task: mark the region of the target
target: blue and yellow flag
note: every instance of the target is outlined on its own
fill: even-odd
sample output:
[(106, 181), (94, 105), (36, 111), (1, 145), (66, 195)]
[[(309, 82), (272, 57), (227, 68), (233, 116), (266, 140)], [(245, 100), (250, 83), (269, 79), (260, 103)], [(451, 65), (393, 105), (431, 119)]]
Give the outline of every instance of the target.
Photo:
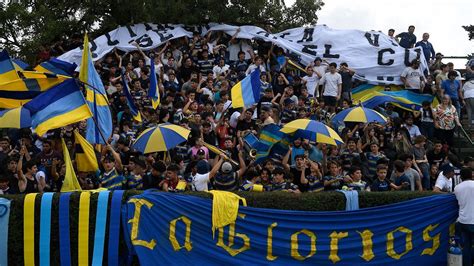
[(34, 68), (35, 71), (40, 72), (50, 73), (62, 75), (67, 76), (73, 76), (74, 72), (77, 67), (76, 63), (71, 63), (57, 59), (58, 58), (51, 58), (50, 60), (42, 62), (42, 63)]
[(79, 76), (80, 81), (85, 82), (87, 103), (97, 123), (97, 125), (91, 117), (87, 121), (86, 139), (93, 144), (106, 144), (104, 140), (101, 137), (99, 131), (102, 131), (103, 135), (107, 139), (111, 136), (113, 129), (111, 111), (110, 113), (109, 104), (105, 89), (99, 75), (94, 66), (89, 48), (89, 43), (87, 34), (84, 35), (84, 45)]
[(232, 87), (231, 92), (232, 103), (232, 107), (237, 108), (244, 107), (248, 107), (256, 103), (260, 100), (261, 87), (260, 76), (260, 72), (258, 68), (256, 70), (239, 82)]
[(97, 158), (93, 146), (77, 131), (74, 131), (75, 141), (75, 158), (77, 169), (77, 171), (82, 172), (96, 172), (99, 168)]
[(92, 116), (92, 114), (87, 105), (83, 95), (74, 79), (67, 79), (67, 80), (34, 98), (23, 106), (30, 111), (32, 122), (32, 126), (38, 135), (42, 136), (49, 130), (61, 127), (84, 120)]
[(8, 53), (7, 50), (3, 49), (0, 53), (0, 83), (2, 83), (6, 82), (20, 78), (17, 72), (18, 70), (15, 66)]
[(29, 69), (29, 65), (25, 62), (20, 59), (16, 58), (12, 59), (12, 60), (14, 64), (15, 68), (15, 69), (20, 70), (22, 71), (27, 69), (28, 67)]
[(153, 109), (155, 109), (159, 106), (160, 102), (160, 94), (157, 79), (155, 67), (154, 63), (154, 59), (152, 56), (151, 61), (150, 81), (150, 86), (149, 90), (148, 95), (151, 99)]
[(0, 111), (0, 128), (26, 128), (31, 127), (31, 118), (29, 110), (26, 109), (22, 107), (17, 107), (17, 108)]
[(421, 108), (424, 101), (428, 101), (434, 106), (438, 105), (438, 100), (433, 96), (429, 94), (419, 94), (409, 90), (405, 90), (397, 86), (391, 86), (391, 91), (384, 91), (384, 86), (367, 84), (364, 84), (352, 89), (352, 97), (355, 104), (361, 103), (363, 107), (373, 108), (389, 102), (401, 108), (409, 111), (413, 111), (412, 106), (414, 106), (417, 110)]
[(122, 72), (122, 77), (121, 75), (123, 86), (123, 92), (125, 95), (127, 100), (128, 106), (129, 107), (135, 121), (141, 122), (142, 121), (140, 112), (139, 111), (135, 104), (134, 104), (132, 96), (131, 96), (127, 80), (124, 74)]

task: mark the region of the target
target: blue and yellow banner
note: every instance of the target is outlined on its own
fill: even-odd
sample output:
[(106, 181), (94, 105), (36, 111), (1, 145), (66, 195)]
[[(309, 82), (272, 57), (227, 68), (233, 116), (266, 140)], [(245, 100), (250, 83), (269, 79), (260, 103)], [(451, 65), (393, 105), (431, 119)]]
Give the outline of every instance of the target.
[(421, 109), (423, 102), (427, 101), (433, 106), (437, 106), (438, 100), (433, 96), (429, 94), (419, 94), (402, 88), (398, 86), (391, 86), (391, 91), (384, 91), (385, 87), (380, 85), (364, 84), (352, 89), (352, 99), (354, 104), (358, 104), (361, 103), (364, 107), (373, 108), (384, 105), (386, 103), (392, 103), (401, 108), (410, 111)]
[(457, 216), (457, 204), (454, 195), (440, 195), (422, 198), (385, 206), (354, 211), (310, 212), (253, 208), (240, 206), (236, 222), (218, 229), (213, 239), (212, 222), (212, 200), (177, 194), (146, 192), (130, 199), (125, 207), (127, 215), (127, 230), (132, 244), (141, 264), (186, 265), (196, 264), (205, 265), (264, 265), (268, 264), (283, 265), (305, 264), (320, 265), (446, 265), (450, 223), (454, 222)]

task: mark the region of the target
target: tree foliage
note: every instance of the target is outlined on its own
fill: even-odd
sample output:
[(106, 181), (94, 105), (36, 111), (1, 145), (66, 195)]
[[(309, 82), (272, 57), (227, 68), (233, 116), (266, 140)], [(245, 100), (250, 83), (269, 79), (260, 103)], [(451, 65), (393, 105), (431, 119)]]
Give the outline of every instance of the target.
[(468, 32), (469, 40), (473, 40), (474, 38), (474, 25), (467, 25), (465, 26), (461, 26)]
[(238, 25), (256, 25), (275, 32), (291, 27), (313, 24), (317, 22), (317, 13), (324, 4), (321, 0), (296, 0), (294, 4), (287, 7), (283, 0), (177, 0), (173, 1), (165, 0), (109, 0), (75, 1), (34, 0), (32, 1), (19, 1), (7, 4), (0, 4), (0, 45), (19, 55), (31, 60), (41, 45), (51, 45), (61, 39), (69, 38), (75, 34), (81, 35), (86, 30), (92, 33), (92, 37), (102, 34), (122, 25), (147, 22), (156, 23), (178, 23), (190, 25), (196, 25), (211, 22), (226, 23)]

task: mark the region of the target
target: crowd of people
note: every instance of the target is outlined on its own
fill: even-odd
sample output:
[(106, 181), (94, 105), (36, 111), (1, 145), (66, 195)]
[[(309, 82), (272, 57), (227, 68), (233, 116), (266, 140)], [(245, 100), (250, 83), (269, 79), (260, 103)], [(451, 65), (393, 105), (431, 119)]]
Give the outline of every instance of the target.
[[(430, 66), (430, 73), (420, 70), (420, 62), (416, 60), (400, 74), (404, 89), (433, 95), (439, 99), (440, 104), (434, 108), (429, 101), (424, 103), (421, 109), (406, 110), (390, 103), (377, 108), (387, 119), (387, 123), (340, 123), (335, 126), (330, 120), (336, 113), (355, 105), (352, 101), (351, 90), (362, 83), (353, 78), (355, 71), (346, 63), (338, 64), (318, 57), (302, 71), (290, 65), (284, 49), (262, 41), (241, 39), (218, 32), (202, 36), (196, 32), (191, 39), (185, 37), (173, 40), (152, 51), (142, 51), (138, 45), (136, 50), (128, 53), (114, 50), (95, 64), (106, 88), (113, 119), (114, 131), (108, 142), (97, 154), (100, 167), (99, 172), (76, 172), (82, 189), (106, 188), (111, 189), (154, 189), (173, 192), (189, 190), (202, 191), (213, 189), (232, 191), (285, 191), (294, 193), (327, 191), (343, 189), (365, 191), (391, 191), (395, 190), (452, 192), (462, 177), (470, 176), (474, 165), (474, 158), (453, 152), (454, 128), (461, 125), (460, 115), (466, 110), (468, 128), (473, 126), (474, 90), (474, 66), (467, 65), (465, 78), (455, 71), (452, 63), (444, 63), (442, 53), (435, 53), (427, 32), (423, 34), (422, 41), (416, 43), (415, 27), (411, 26), (407, 32), (395, 35), (394, 29), (389, 31), (389, 36), (403, 47), (421, 46), (425, 57)], [(76, 150), (73, 133), (76, 129), (84, 136), (87, 122), (83, 121), (38, 136), (29, 129), (2, 129), (0, 141), (0, 193), (7, 194), (60, 191), (66, 173), (60, 138), (64, 139), (73, 160)], [(308, 118), (323, 122), (337, 130), (344, 141), (343, 145), (333, 146), (300, 138), (291, 140), (285, 155), (270, 157), (262, 163), (255, 163), (243, 138), (250, 133), (258, 136), (264, 126), (272, 124), (282, 125), (299, 118)], [(142, 154), (132, 149), (132, 143), (144, 129), (169, 122), (192, 130), (188, 140), (167, 152)], [(249, 108), (232, 108), (231, 90), (232, 86), (259, 68), (262, 91), (260, 102)], [(150, 64), (155, 66), (161, 98), (161, 105), (155, 110), (147, 96), (150, 85)], [(122, 72), (142, 117), (142, 122), (134, 120), (124, 93)], [(217, 153), (208, 149), (206, 143), (218, 147), (221, 151)], [(47, 61), (49, 54), (42, 49), (40, 58)]]

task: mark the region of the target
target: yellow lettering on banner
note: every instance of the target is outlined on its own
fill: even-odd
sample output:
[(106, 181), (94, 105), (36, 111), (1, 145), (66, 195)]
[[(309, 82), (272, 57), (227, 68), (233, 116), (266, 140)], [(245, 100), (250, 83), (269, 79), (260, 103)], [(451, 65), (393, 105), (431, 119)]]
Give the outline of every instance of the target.
[[(316, 252), (316, 235), (311, 231), (304, 229), (303, 229), (291, 235), (291, 256), (295, 259), (302, 261), (313, 256)], [(310, 238), (310, 253), (304, 257), (300, 254), (298, 249), (299, 247), (298, 241), (298, 237), (300, 234), (304, 234)]]
[(450, 237), (454, 237), (455, 235), (456, 228), (455, 227), (455, 223), (451, 223), (453, 224), (450, 224), (449, 229), (449, 235)]
[(272, 246), (273, 228), (274, 228), (279, 224), (275, 222), (276, 223), (272, 223), (267, 229), (267, 254), (266, 259), (270, 261), (277, 259), (277, 256), (273, 256), (272, 253)]
[(348, 232), (339, 232), (333, 231), (330, 235), (331, 239), (330, 246), (330, 251), (329, 260), (330, 260), (334, 263), (336, 263), (340, 261), (341, 260), (339, 256), (338, 255), (338, 244), (339, 240), (344, 238), (348, 237)]
[[(236, 233), (235, 232), (235, 223), (233, 223), (229, 225), (229, 230), (228, 245), (225, 244), (223, 239), (224, 237), (224, 227), (218, 228), (218, 241), (216, 245), (221, 247), (228, 252), (231, 256), (235, 256), (249, 249), (250, 249), (250, 240), (248, 236), (244, 234)], [(235, 236), (243, 240), (243, 244), (241, 247), (237, 249), (231, 247), (234, 245), (234, 240)], [(238, 214), (239, 217), (243, 219), (245, 218), (245, 214)]]
[[(387, 245), (386, 243), (387, 252), (386, 250), (387, 255), (393, 258), (398, 260), (399, 259), (410, 251), (411, 251), (413, 247), (412, 240), (412, 230), (409, 229), (402, 226), (401, 226), (387, 234)], [(405, 239), (405, 251), (399, 254), (394, 250), (394, 234), (398, 231), (399, 231), (406, 234)]]
[(423, 250), (421, 255), (433, 255), (439, 247), (440, 245), (440, 233), (439, 233), (433, 237), (430, 236), (429, 232), (434, 230), (435, 228), (439, 226), (439, 224), (434, 224), (436, 225), (430, 225), (426, 227), (423, 231), (423, 239), (425, 242), (432, 241), (432, 247), (430, 248), (426, 248)]
[[(187, 251), (191, 251), (192, 247), (192, 244), (190, 240), (191, 228), (191, 220), (185, 216), (182, 216), (178, 218), (171, 221), (170, 224), (169, 235), (169, 239), (173, 247), (174, 251), (178, 251), (184, 247)], [(181, 247), (176, 237), (176, 225), (178, 221), (182, 221), (185, 225), (186, 226), (185, 237), (184, 245), (182, 246)]]
[(153, 250), (156, 244), (156, 242), (153, 238), (151, 241), (147, 241), (138, 239), (139, 229), (139, 225), (141, 210), (141, 208), (144, 204), (149, 210), (154, 205), (150, 202), (144, 199), (135, 199), (133, 198), (128, 201), (128, 203), (133, 203), (135, 206), (135, 212), (133, 218), (128, 221), (128, 223), (132, 223), (131, 234), (131, 240), (133, 245), (139, 246), (143, 246), (152, 250)]
[(369, 261), (373, 259), (375, 257), (373, 251), (373, 243), (372, 239), (373, 233), (369, 230), (365, 230), (362, 232), (357, 231), (361, 237), (362, 239), (363, 250), (363, 254), (360, 257), (364, 259), (365, 261)]

